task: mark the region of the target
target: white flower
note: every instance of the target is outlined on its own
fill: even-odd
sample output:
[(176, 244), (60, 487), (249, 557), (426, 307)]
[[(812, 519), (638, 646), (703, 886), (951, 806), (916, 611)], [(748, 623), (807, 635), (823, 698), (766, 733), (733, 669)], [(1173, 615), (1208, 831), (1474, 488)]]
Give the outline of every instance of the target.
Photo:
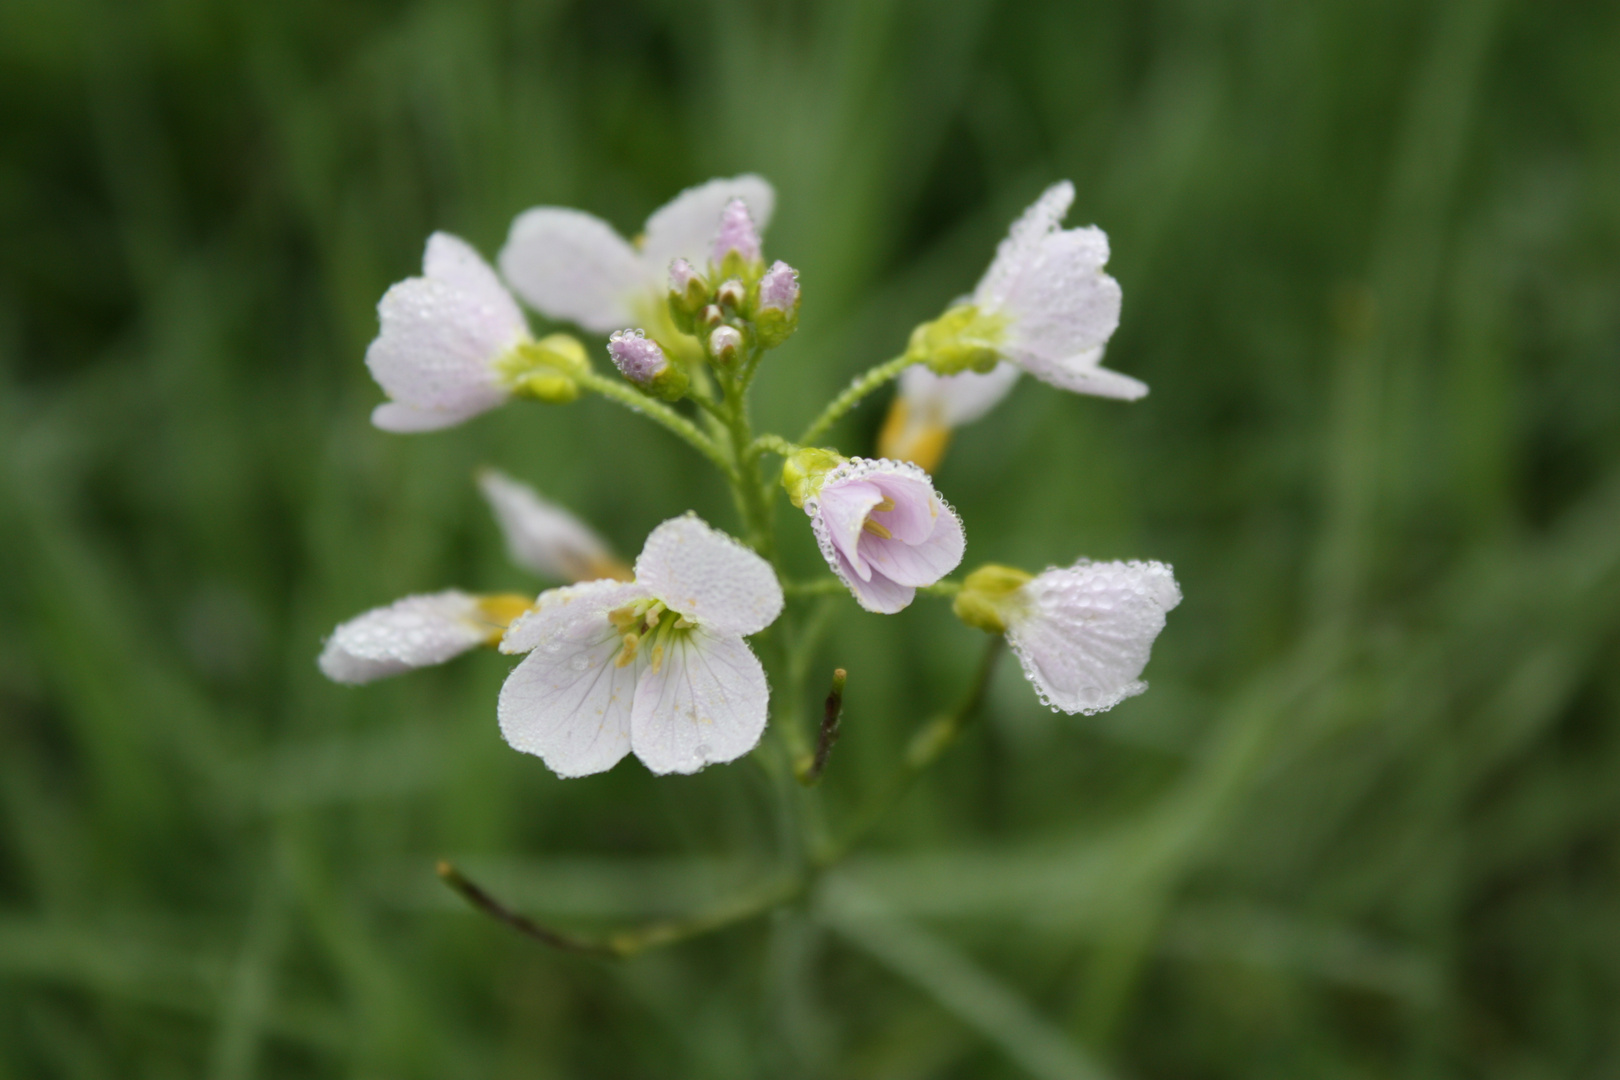
[(570, 512), (540, 497), (533, 489), (493, 469), (483, 470), (478, 477), (479, 487), (489, 503), (504, 535), (509, 556), (514, 563), (547, 579), (574, 582), (611, 578), (629, 581), (630, 573), (603, 539)]
[(979, 419), (1010, 392), (1021, 371), (1012, 363), (1000, 362), (986, 374), (970, 370), (952, 375), (938, 375), (922, 364), (907, 368), (900, 377), (899, 390), (879, 435), (878, 454), (883, 457), (912, 462), (930, 473), (937, 468), (954, 428)]
[(1150, 656), (1152, 644), (1165, 625), (1167, 613), (1181, 602), (1181, 593), (1169, 566), (1156, 562), (1092, 562), (1082, 559), (1069, 568), (1052, 568), (1032, 578), (1022, 572), (995, 566), (983, 567), (969, 576), (955, 606), (959, 616), (989, 630), (1002, 630), (1043, 703), (1063, 712), (1092, 714), (1106, 710), (1147, 689), (1140, 676)]
[(580, 776), (605, 771), (631, 751), (654, 773), (692, 773), (709, 764), (733, 760), (755, 747), (765, 726), (768, 694), (764, 670), (743, 639), (770, 626), (782, 609), (783, 593), (768, 562), (691, 514), (664, 522), (650, 535), (636, 563), (634, 582), (598, 581), (543, 593), (536, 610), (513, 623), (500, 643), (502, 652), (529, 654), (510, 674), (499, 695), (498, 714), (503, 735), (515, 749), (538, 755), (561, 777)]
[(514, 220), (507, 243), (498, 259), (503, 273), (519, 296), (549, 318), (571, 321), (594, 332), (606, 333), (631, 325), (660, 331), (667, 318), (666, 303), (671, 263), (678, 258), (700, 265), (706, 263), (721, 227), (722, 214), (733, 198), (741, 199), (760, 230), (769, 222), (774, 206), (774, 191), (766, 181), (753, 174), (711, 181), (683, 192), (648, 218), (643, 235), (634, 244), (621, 238), (605, 221), (570, 208), (540, 207), (527, 210)]
[(510, 595), (476, 596), (453, 589), (444, 592), (406, 597), (386, 606), (369, 611), (338, 626), (326, 643), (317, 663), (324, 674), (339, 683), (358, 684), (445, 662), (478, 646), (494, 644), (512, 618), (529, 606), (527, 597)]
[(521, 348), (534, 345), (520, 309), (494, 273), (471, 246), (448, 233), (436, 232), (427, 240), (422, 276), (393, 284), (378, 304), (380, 332), (367, 349), (366, 362), (373, 376), (392, 400), (376, 407), (371, 418), (377, 427), (394, 432), (418, 432), (451, 426), (504, 403), (514, 391), (513, 377), (524, 366)]
[(849, 588), (862, 608), (879, 613), (896, 613), (911, 603), (916, 588), (935, 583), (957, 566), (963, 556), (965, 541), (959, 518), (937, 493), (924, 470), (906, 462), (855, 458), (842, 462), (807, 481), (801, 501), (827, 564)]
[(1105, 347), (1118, 324), (1122, 294), (1117, 282), (1102, 270), (1110, 255), (1107, 234), (1095, 227), (1064, 230), (1059, 227), (1074, 197), (1073, 185), (1065, 180), (1049, 188), (1013, 225), (968, 303), (958, 305), (934, 322), (917, 328), (911, 350), (942, 375), (970, 368), (986, 371), (993, 360), (1010, 361), (1047, 383), (1075, 392), (1132, 400), (1147, 394), (1145, 383), (1099, 366)]

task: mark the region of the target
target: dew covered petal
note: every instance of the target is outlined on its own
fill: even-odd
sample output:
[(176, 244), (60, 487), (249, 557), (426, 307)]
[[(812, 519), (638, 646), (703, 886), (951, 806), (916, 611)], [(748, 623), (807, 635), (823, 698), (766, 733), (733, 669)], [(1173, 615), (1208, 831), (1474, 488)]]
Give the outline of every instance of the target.
[(765, 673), (758, 659), (740, 637), (713, 632), (701, 626), (673, 637), (657, 671), (649, 665), (642, 673), (636, 691), (630, 739), (636, 756), (654, 773), (693, 773), (710, 764), (732, 761), (755, 747), (764, 729), (768, 710), (768, 690)]

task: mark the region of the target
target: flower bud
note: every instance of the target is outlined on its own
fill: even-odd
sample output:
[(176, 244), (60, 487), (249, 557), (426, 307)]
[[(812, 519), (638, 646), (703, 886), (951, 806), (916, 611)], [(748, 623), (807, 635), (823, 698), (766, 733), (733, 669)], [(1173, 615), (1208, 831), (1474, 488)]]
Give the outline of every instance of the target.
[(759, 263), (762, 258), (760, 237), (746, 205), (741, 199), (734, 198), (727, 203), (722, 213), (720, 227), (714, 243), (711, 261), (719, 273), (727, 277), (739, 274), (746, 268)]
[(719, 306), (710, 303), (700, 311), (697, 317), (697, 324), (703, 327), (711, 329), (721, 324), (724, 318), (724, 314)]
[(743, 308), (747, 295), (746, 287), (740, 278), (733, 277), (727, 280), (716, 290), (715, 297), (716, 303), (724, 307), (737, 311)]
[(796, 507), (803, 508), (806, 499), (815, 497), (827, 475), (846, 460), (835, 451), (810, 447), (800, 449), (785, 460), (782, 472), (781, 483)]
[(498, 375), (513, 394), (555, 404), (563, 404), (578, 399), (580, 392), (576, 377), (588, 369), (588, 361), (583, 347), (572, 335), (554, 334), (537, 341), (523, 341), (503, 354), (496, 362)]
[(710, 301), (710, 287), (706, 279), (685, 258), (677, 258), (671, 262), (669, 269), (669, 285), (668, 304), (673, 319), (678, 328), (687, 333), (692, 331), (695, 317)]
[(1032, 580), (1032, 575), (1019, 569), (995, 564), (988, 564), (975, 570), (966, 577), (962, 589), (953, 600), (953, 613), (967, 625), (992, 633), (1006, 633), (1009, 610), (1018, 604), (1015, 594), (1026, 583)]
[(679, 366), (672, 363), (657, 342), (646, 337), (642, 330), (636, 329), (615, 332), (609, 339), (608, 351), (615, 365), (624, 377), (655, 396), (669, 400), (676, 400), (685, 394), (689, 381), (687, 375)]
[(760, 344), (766, 348), (773, 348), (785, 341), (796, 330), (800, 303), (800, 291), (797, 271), (784, 262), (777, 260), (760, 280), (754, 322)]
[(715, 328), (709, 338), (709, 352), (717, 364), (728, 366), (735, 362), (744, 342), (741, 334), (734, 326), (722, 325)]

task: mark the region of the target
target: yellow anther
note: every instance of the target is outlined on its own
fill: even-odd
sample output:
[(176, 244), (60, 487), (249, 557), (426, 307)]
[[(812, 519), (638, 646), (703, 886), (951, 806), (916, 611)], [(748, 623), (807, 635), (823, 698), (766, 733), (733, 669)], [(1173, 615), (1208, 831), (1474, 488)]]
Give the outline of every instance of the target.
[(862, 530), (878, 536), (883, 539), (892, 539), (893, 535), (891, 531), (884, 526), (868, 518), (863, 523)]
[(664, 654), (664, 647), (661, 643), (653, 649), (651, 656), (651, 662), (650, 666), (652, 673), (657, 674), (660, 670), (663, 662)]
[(873, 508), (872, 512), (891, 512), (896, 509), (896, 504), (892, 498), (886, 496)]
[(615, 662), (615, 667), (622, 668), (632, 662), (636, 654), (640, 639), (639, 635), (632, 633), (626, 633), (623, 637), (623, 647)]
[(486, 640), (489, 645), (498, 644), (510, 624), (533, 608), (534, 602), (527, 596), (519, 594), (493, 594), (479, 597), (477, 601), (478, 612), (482, 620), (492, 628)]

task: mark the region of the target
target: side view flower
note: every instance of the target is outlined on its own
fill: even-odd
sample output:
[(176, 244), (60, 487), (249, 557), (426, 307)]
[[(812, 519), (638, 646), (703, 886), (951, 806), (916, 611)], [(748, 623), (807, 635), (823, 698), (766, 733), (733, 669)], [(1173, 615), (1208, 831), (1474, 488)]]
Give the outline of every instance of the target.
[(926, 473), (915, 465), (891, 460), (843, 459), (827, 451), (808, 450), (789, 458), (783, 481), (793, 501), (808, 513), (825, 561), (865, 610), (890, 614), (909, 606), (918, 587), (935, 584), (960, 563), (966, 545), (959, 518), (936, 492)]
[(659, 338), (668, 318), (665, 303), (669, 267), (676, 258), (700, 264), (706, 260), (719, 229), (722, 211), (733, 198), (743, 200), (759, 230), (768, 225), (776, 199), (771, 185), (758, 176), (744, 175), (710, 182), (685, 190), (649, 217), (637, 242), (627, 241), (602, 219), (571, 208), (536, 207), (517, 216), (498, 260), (503, 273), (519, 296), (543, 314), (601, 334), (640, 325)]
[(329, 637), (317, 663), (327, 677), (340, 683), (361, 684), (447, 661), (480, 646), (495, 645), (511, 621), (530, 606), (527, 596), (508, 594), (479, 596), (455, 590), (405, 597), (385, 607), (374, 609), (341, 624)]
[(1073, 185), (1066, 181), (1051, 186), (1013, 225), (968, 303), (959, 304), (915, 331), (907, 354), (945, 376), (968, 370), (987, 372), (999, 361), (1011, 362), (1042, 381), (1073, 392), (1130, 400), (1146, 395), (1148, 387), (1137, 379), (1100, 367), (1104, 349), (1120, 320), (1121, 291), (1117, 282), (1102, 270), (1110, 255), (1106, 233), (1095, 227), (1063, 230), (1059, 226), (1074, 198)]
[(587, 525), (562, 507), (542, 498), (535, 490), (494, 469), (483, 469), (478, 476), (479, 487), (500, 525), (511, 562), (547, 579), (574, 582), (607, 578), (629, 580), (632, 572), (613, 553), (609, 545)]
[(631, 751), (654, 773), (692, 773), (712, 763), (731, 761), (754, 748), (766, 724), (768, 692), (764, 670), (743, 639), (768, 627), (782, 611), (783, 593), (768, 562), (691, 514), (664, 522), (650, 534), (636, 563), (634, 582), (596, 581), (543, 594), (536, 609), (511, 625), (499, 647), (506, 653), (528, 653), (501, 689), (497, 710), (502, 734), (514, 748), (540, 756), (559, 776), (581, 776), (607, 770)]
[(1181, 593), (1169, 566), (1158, 562), (1092, 562), (1083, 559), (1066, 568), (1051, 568), (1036, 576), (1006, 566), (988, 565), (969, 574), (953, 605), (963, 621), (994, 633), (1004, 633), (1041, 701), (1057, 711), (1091, 714), (1104, 711), (1147, 689), (1140, 679), (1155, 639), (1165, 626), (1166, 614), (1181, 602)]
[(380, 332), (366, 352), (369, 370), (391, 399), (373, 410), (374, 425), (392, 432), (421, 432), (451, 426), (505, 403), (515, 392), (558, 403), (574, 399), (579, 392), (573, 378), (586, 364), (583, 347), (568, 335), (554, 335), (535, 342), (514, 299), (475, 250), (459, 238), (440, 232), (430, 236), (423, 259), (423, 275), (391, 286), (378, 305)]

